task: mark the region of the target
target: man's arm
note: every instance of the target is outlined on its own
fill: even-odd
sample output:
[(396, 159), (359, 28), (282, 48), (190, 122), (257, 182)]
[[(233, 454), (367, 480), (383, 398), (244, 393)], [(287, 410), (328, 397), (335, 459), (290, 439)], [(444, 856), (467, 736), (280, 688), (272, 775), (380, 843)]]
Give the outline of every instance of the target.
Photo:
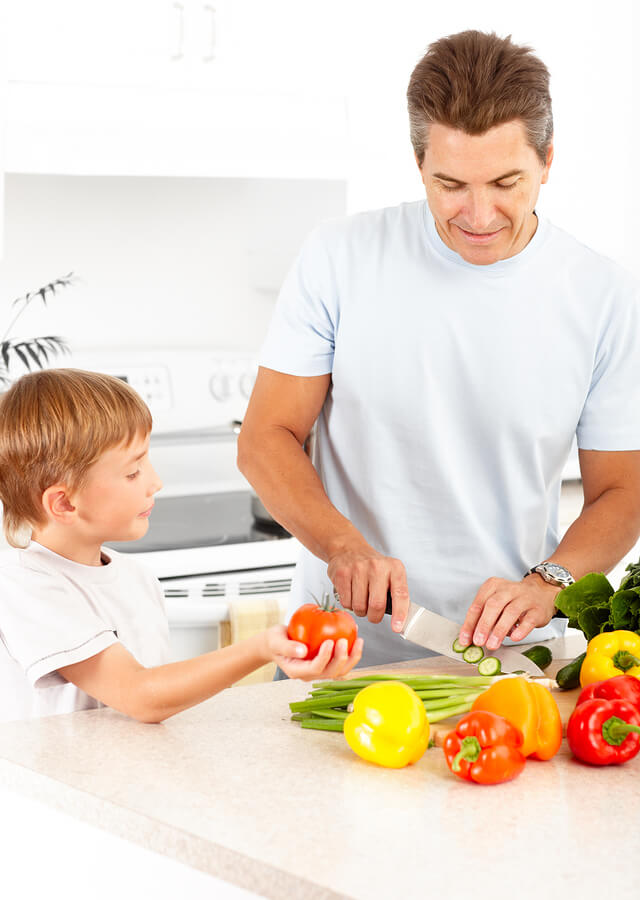
[(387, 591), (391, 589), (394, 603), (393, 628), (400, 631), (408, 609), (409, 597), (404, 566), (399, 560), (384, 556), (369, 544), (355, 526), (333, 506), (303, 446), (324, 403), (330, 383), (330, 375), (307, 377), (291, 376), (265, 368), (260, 368), (238, 441), (238, 467), (253, 486), (271, 515), (314, 554), (328, 563), (328, 575), (340, 597), (341, 605), (374, 622), (382, 621), (386, 604)]
[[(570, 527), (549, 560), (564, 566), (577, 579), (590, 572), (609, 572), (636, 543), (640, 534), (640, 451), (619, 451), (613, 452), (580, 450), (579, 455), (584, 495), (584, 506), (579, 516)], [(460, 639), (463, 644), (474, 643), (496, 649), (507, 635), (515, 641), (524, 639), (533, 629), (548, 624), (555, 611), (554, 601), (559, 589), (535, 574), (514, 582), (499, 578), (490, 578), (481, 586), (461, 628)], [(533, 560), (531, 566), (543, 561)]]

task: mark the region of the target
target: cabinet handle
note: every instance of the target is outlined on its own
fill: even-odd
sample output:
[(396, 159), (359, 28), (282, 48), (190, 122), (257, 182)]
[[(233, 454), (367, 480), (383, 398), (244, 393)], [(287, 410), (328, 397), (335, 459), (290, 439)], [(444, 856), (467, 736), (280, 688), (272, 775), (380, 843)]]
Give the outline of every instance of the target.
[[(174, 52), (170, 54), (170, 59), (175, 61), (182, 59), (184, 55), (183, 49), (184, 47), (184, 5), (179, 2), (173, 2), (171, 6), (171, 10), (177, 12), (177, 28), (178, 38), (176, 48)], [(173, 35), (173, 28), (171, 32)]]
[(216, 10), (214, 6), (210, 4), (203, 4), (203, 10), (210, 14), (209, 50), (202, 58), (204, 62), (210, 62), (215, 59), (217, 38), (216, 17)]

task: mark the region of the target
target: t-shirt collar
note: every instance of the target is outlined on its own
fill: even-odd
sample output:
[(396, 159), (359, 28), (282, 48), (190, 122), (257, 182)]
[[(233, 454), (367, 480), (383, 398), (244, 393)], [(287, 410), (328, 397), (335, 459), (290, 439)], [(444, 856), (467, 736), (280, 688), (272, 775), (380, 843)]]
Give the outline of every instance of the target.
[(484, 266), (476, 265), (465, 260), (455, 251), (446, 245), (438, 233), (433, 216), (425, 199), (423, 202), (425, 227), (429, 244), (439, 255), (460, 266), (476, 271), (481, 275), (494, 276), (501, 276), (515, 271), (528, 262), (538, 251), (546, 239), (548, 224), (545, 218), (540, 215), (537, 210), (533, 210), (538, 220), (537, 229), (529, 242), (520, 252), (509, 258)]
[(76, 562), (67, 558), (32, 540), (26, 549), (29, 554), (33, 553), (54, 559), (56, 567), (59, 571), (67, 573), (73, 577), (79, 578), (87, 583), (104, 584), (114, 581), (117, 577), (117, 565), (114, 565), (116, 555), (113, 550), (100, 549), (103, 561), (110, 563), (102, 566), (92, 566)]

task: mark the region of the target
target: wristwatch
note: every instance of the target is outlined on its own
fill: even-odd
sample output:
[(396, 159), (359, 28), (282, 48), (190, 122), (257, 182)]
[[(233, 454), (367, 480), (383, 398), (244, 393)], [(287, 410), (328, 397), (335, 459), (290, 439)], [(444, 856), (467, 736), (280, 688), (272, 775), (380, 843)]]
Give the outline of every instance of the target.
[[(547, 561), (532, 567), (525, 575), (526, 578), (529, 574), (538, 573), (544, 580), (563, 589), (576, 581), (569, 571), (561, 565)], [(552, 618), (566, 618), (568, 617), (557, 608)]]
[(535, 573), (539, 574), (544, 580), (551, 584), (564, 588), (574, 583), (575, 579), (567, 569), (556, 563), (546, 561), (531, 568), (526, 574), (527, 575)]

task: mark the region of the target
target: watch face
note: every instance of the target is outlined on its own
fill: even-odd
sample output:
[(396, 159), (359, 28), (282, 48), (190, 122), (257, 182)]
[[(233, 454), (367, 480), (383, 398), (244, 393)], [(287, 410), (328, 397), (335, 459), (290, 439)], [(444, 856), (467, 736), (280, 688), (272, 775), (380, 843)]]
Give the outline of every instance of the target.
[(569, 572), (564, 567), (554, 563), (546, 563), (541, 566), (547, 574), (549, 576), (561, 584), (568, 584), (573, 583), (573, 578)]

